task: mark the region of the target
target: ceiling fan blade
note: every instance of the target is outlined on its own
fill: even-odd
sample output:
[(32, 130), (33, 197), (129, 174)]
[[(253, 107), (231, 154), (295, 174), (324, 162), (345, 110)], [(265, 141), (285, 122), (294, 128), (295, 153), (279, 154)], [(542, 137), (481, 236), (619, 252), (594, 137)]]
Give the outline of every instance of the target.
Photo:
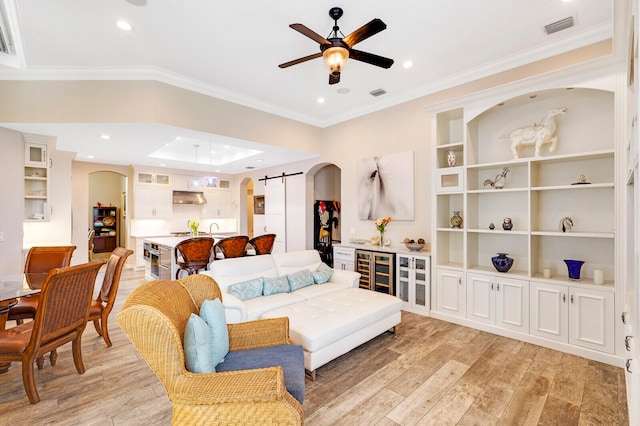
[(318, 34), (302, 24), (296, 23), (294, 24), (290, 24), (290, 27), (295, 30), (308, 37), (320, 44), (326, 44), (330, 45), (331, 43), (323, 37)]
[(393, 65), (394, 61), (392, 59), (361, 51), (350, 49), (349, 52), (349, 57), (352, 59), (367, 63), (373, 65), (388, 69)]
[(322, 52), (310, 55), (290, 61), (279, 65), (280, 68), (284, 68), (304, 62), (317, 58), (322, 57)]
[(343, 38), (343, 42), (345, 43), (350, 47), (354, 46), (355, 44), (364, 40), (374, 35), (383, 30), (387, 27), (385, 23), (381, 19), (376, 18), (371, 21), (355, 31)]
[(330, 73), (329, 76), (329, 84), (331, 85), (336, 84), (340, 82), (340, 73), (338, 72), (336, 73)]

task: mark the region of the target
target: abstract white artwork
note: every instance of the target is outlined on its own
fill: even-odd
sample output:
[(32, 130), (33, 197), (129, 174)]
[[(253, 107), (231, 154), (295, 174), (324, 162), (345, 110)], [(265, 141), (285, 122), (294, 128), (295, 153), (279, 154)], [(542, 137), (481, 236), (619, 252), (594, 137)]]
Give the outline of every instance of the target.
[(359, 160), (358, 167), (358, 212), (360, 220), (374, 220), (380, 217), (390, 216), (393, 220), (414, 220), (414, 164), (413, 151), (402, 152)]

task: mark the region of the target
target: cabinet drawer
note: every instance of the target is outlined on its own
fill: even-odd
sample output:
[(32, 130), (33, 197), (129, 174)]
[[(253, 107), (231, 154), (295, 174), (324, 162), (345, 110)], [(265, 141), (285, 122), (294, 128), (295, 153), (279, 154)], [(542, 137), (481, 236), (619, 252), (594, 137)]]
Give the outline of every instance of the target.
[(336, 261), (340, 260), (340, 261), (353, 263), (354, 261), (355, 251), (354, 249), (338, 247), (334, 247), (334, 261)]

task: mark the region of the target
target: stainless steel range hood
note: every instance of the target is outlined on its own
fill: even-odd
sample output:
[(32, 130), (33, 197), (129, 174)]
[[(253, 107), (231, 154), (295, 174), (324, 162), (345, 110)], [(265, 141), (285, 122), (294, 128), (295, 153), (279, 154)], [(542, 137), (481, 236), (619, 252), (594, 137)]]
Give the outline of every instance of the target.
[(203, 192), (183, 191), (179, 191), (173, 190), (173, 204), (205, 204), (208, 202), (204, 196)]

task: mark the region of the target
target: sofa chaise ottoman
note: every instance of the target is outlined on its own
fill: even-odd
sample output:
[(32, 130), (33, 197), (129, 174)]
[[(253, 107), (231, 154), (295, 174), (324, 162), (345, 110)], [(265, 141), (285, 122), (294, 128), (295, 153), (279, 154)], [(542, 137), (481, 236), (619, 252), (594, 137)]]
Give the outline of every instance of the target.
[(229, 292), (229, 286), (262, 277), (272, 279), (289, 275), (305, 270), (316, 271), (322, 262), (316, 249), (218, 260), (210, 263), (210, 270), (201, 272), (214, 278), (221, 290), (228, 323), (264, 318), (289, 317), (291, 341), (303, 347), (305, 367), (311, 378), (315, 380), (315, 370), (319, 367), (394, 327), (401, 322), (401, 301), (394, 296), (358, 288), (359, 273), (335, 269), (327, 283), (311, 285), (289, 292), (257, 297), (247, 300), (241, 300)]

